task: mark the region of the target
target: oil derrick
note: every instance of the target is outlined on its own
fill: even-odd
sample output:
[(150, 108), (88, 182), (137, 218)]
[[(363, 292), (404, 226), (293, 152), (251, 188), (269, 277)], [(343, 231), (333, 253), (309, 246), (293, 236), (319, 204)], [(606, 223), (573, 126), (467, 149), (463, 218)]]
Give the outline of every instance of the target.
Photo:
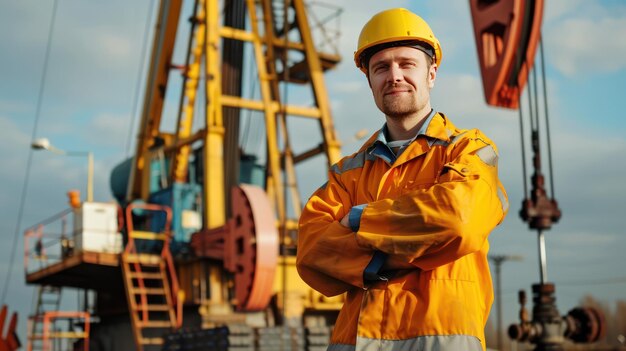
[[(194, 6), (185, 64), (171, 62), (182, 5), (181, 1), (163, 2), (160, 10), (158, 30), (155, 37), (136, 155), (132, 161), (130, 182), (123, 202), (139, 199), (172, 207), (174, 256), (185, 256), (179, 266), (181, 286), (187, 293), (185, 303), (200, 303), (207, 326), (234, 318), (232, 311), (262, 310), (272, 299), (278, 303), (286, 301), (284, 283), (277, 296), (274, 280), (277, 264), (282, 277), (289, 276), (299, 300), (317, 301), (321, 300), (295, 274), (295, 247), (301, 202), (295, 171), (296, 165), (318, 155), (324, 155), (328, 166), (339, 159), (339, 146), (332, 122), (328, 97), (324, 85), (323, 72), (340, 61), (337, 53), (321, 53), (314, 42), (307, 7), (303, 1), (200, 1)], [(265, 131), (264, 164), (260, 166), (263, 175), (260, 183), (239, 187), (245, 156), (241, 154), (240, 117), (244, 111), (261, 120)], [(179, 70), (184, 78), (175, 133), (163, 132), (162, 115), (170, 70)], [(319, 141), (301, 153), (294, 154), (288, 124), (294, 117), (317, 120)], [(306, 105), (291, 104), (285, 93), (294, 85), (308, 91), (310, 102)], [(183, 215), (199, 213), (201, 225), (192, 230), (182, 229)], [(246, 96), (242, 92), (245, 84), (258, 86), (258, 93)], [(244, 57), (253, 65), (247, 72), (244, 66)], [(283, 305), (273, 314), (278, 318), (284, 311)], [(195, 276), (197, 272), (208, 272), (209, 278)], [(249, 82), (243, 78), (251, 71), (254, 77)], [(263, 208), (270, 208), (272, 213), (263, 213)]]
[[(295, 270), (295, 247), (297, 240), (297, 222), (302, 204), (295, 171), (296, 165), (322, 154), (328, 167), (339, 159), (339, 144), (335, 135), (323, 74), (339, 62), (336, 45), (332, 52), (323, 52), (313, 36), (324, 39), (325, 49), (333, 49), (334, 36), (321, 25), (338, 14), (338, 9), (322, 20), (310, 15), (311, 8), (302, 1), (225, 1), (203, 0), (193, 3), (162, 1), (159, 12), (135, 156), (113, 171), (114, 192), (123, 206), (142, 201), (168, 207), (172, 210), (171, 247), (181, 291), (185, 291), (183, 299), (183, 326), (210, 328), (224, 325), (253, 324), (264, 327), (279, 324), (302, 322), (305, 309), (318, 322), (332, 321), (341, 300), (324, 299), (300, 280)], [(317, 128), (310, 128), (307, 140), (297, 140), (304, 151), (296, 153), (293, 148), (290, 124), (296, 119), (313, 121)], [(185, 12), (190, 13), (188, 45), (184, 60), (177, 57), (174, 48)], [(176, 116), (167, 116), (168, 89), (179, 72), (183, 79)], [(242, 147), (242, 135), (260, 126), (263, 132), (264, 145), (251, 154)], [(134, 220), (150, 222), (137, 213)], [(293, 103), (299, 98), (287, 98), (291, 94), (300, 98), (305, 103)], [(174, 121), (175, 126), (168, 128), (165, 123)]]
[[(325, 333), (315, 335), (315, 345), (328, 336), (328, 325), (333, 323), (342, 298), (326, 299), (302, 282), (295, 269), (297, 222), (302, 204), (296, 174), (297, 166), (317, 156), (328, 166), (339, 160), (339, 143), (335, 135), (323, 73), (339, 63), (335, 34), (322, 26), (339, 14), (334, 7), (325, 18), (316, 18), (302, 0), (277, 1), (235, 0), (162, 0), (158, 10), (134, 157), (119, 164), (111, 173), (111, 189), (119, 204), (82, 202), (26, 231), (26, 279), (29, 284), (76, 288), (92, 292), (95, 320), (75, 345), (104, 350), (154, 350), (166, 347), (181, 326), (208, 340), (215, 334), (239, 341), (258, 334), (271, 341), (273, 334), (305, 336), (303, 323), (313, 324)], [(312, 126), (293, 148), (293, 124), (295, 120), (310, 122)], [(260, 145), (245, 153), (242, 146), (246, 134), (260, 132)], [(49, 229), (62, 218), (63, 235)], [(270, 328), (261, 333), (249, 328)], [(325, 40), (323, 51), (319, 39)], [(70, 224), (66, 234), (66, 217)]]
[[(544, 0), (504, 0), (494, 1), (470, 0), (476, 43), (483, 82), (485, 99), (489, 105), (519, 110), (522, 147), (524, 194), (520, 216), (538, 235), (540, 274), (540, 283), (532, 285), (533, 298), (532, 319), (527, 315), (525, 291), (520, 291), (519, 300), (521, 307), (519, 324), (511, 325), (508, 331), (509, 337), (514, 340), (531, 342), (536, 345), (536, 351), (562, 351), (565, 338), (577, 342), (595, 342), (603, 336), (604, 320), (600, 312), (592, 308), (574, 308), (565, 316), (561, 317), (556, 307), (555, 285), (547, 280), (545, 234), (562, 216), (554, 195), (554, 184), (552, 180), (552, 168), (548, 111), (543, 50), (541, 43), (541, 28)], [(520, 102), (522, 91), (528, 81), (528, 113), (530, 117), (532, 160), (533, 169), (530, 192), (527, 185), (523, 114)], [(536, 50), (540, 47), (542, 81), (543, 85), (544, 121), (540, 118), (537, 82), (537, 69), (533, 69)], [(546, 126), (545, 135), (550, 176), (550, 194), (542, 170), (540, 127), (542, 123)]]

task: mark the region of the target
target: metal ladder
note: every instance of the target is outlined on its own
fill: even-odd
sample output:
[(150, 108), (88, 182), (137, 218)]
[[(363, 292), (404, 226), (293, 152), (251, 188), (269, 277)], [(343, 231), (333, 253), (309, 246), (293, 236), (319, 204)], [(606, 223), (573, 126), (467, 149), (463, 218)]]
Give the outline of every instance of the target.
[(62, 291), (61, 287), (46, 285), (41, 285), (38, 290), (35, 312), (29, 319), (27, 346), (27, 351), (35, 351), (44, 350), (45, 346), (43, 341), (44, 329), (43, 320), (46, 312), (58, 311), (60, 306), (61, 296)]
[[(180, 318), (181, 306), (178, 300), (178, 284), (171, 254), (169, 250), (169, 229), (171, 221), (171, 211), (167, 206), (145, 205), (132, 205), (127, 208), (127, 215), (128, 243), (122, 255), (122, 268), (128, 304), (135, 341), (138, 350), (152, 349), (160, 350), (163, 343), (163, 334), (168, 333), (180, 326), (181, 322)], [(135, 230), (132, 224), (132, 209), (140, 207), (143, 211), (154, 212), (164, 212), (168, 218), (162, 232)], [(138, 248), (138, 239), (149, 244), (149, 249)], [(161, 252), (155, 253), (156, 249)]]

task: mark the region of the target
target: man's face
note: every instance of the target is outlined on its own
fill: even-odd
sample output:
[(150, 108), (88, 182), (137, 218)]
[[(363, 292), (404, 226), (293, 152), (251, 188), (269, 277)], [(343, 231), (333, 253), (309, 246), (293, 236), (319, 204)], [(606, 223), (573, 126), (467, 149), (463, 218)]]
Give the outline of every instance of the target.
[(423, 111), (426, 109), (430, 110), (430, 90), (434, 85), (437, 67), (429, 64), (425, 54), (421, 51), (414, 48), (401, 46), (382, 50), (373, 55), (369, 62), (369, 81), (376, 105), (387, 116), (391, 118), (405, 118), (417, 114), (423, 114), (430, 111)]

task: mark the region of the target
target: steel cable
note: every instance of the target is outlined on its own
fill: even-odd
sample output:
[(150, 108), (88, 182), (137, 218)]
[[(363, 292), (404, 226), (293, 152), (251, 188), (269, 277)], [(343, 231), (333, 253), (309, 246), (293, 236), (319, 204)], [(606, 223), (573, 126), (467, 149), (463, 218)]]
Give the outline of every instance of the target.
[(134, 128), (137, 124), (136, 121), (139, 116), (136, 110), (138, 105), (141, 81), (145, 65), (145, 57), (147, 49), (147, 37), (148, 37), (151, 15), (154, 11), (154, 6), (155, 2), (151, 0), (151, 5), (146, 19), (143, 38), (143, 44), (138, 65), (138, 70), (135, 87), (135, 92), (131, 109), (131, 114), (134, 114), (134, 118), (129, 118), (129, 123), (125, 151), (126, 158), (130, 157), (130, 147)]
[[(21, 192), (20, 202), (14, 234), (14, 238), (9, 261), (9, 265), (6, 278), (3, 287), (1, 300), (0, 304), (5, 304), (9, 283), (11, 279), (17, 248), (17, 244), (19, 240), (19, 230), (23, 216), (25, 202), (31, 170), (33, 149), (29, 148), (24, 180)], [(37, 133), (46, 79), (53, 33), (57, 10), (58, 1), (56, 0), (53, 3), (52, 13), (48, 35), (47, 44), (44, 59), (44, 64), (39, 89), (35, 116), (35, 120), (31, 136), (31, 141), (34, 140)]]
[(555, 199), (554, 191), (553, 168), (552, 160), (551, 143), (550, 131), (549, 124), (548, 103), (547, 94), (547, 89), (545, 71), (544, 53), (543, 49), (542, 38), (539, 43), (540, 45), (541, 66), (542, 74), (542, 78), (544, 97), (544, 104), (546, 124), (546, 132), (548, 152), (548, 164), (550, 175), (550, 182), (551, 198)]

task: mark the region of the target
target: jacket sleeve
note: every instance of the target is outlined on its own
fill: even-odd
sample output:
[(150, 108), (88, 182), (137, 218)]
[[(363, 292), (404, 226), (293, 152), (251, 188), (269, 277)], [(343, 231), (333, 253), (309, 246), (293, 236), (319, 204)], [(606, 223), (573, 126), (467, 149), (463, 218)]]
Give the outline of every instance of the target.
[(376, 201), (369, 204), (362, 210), (357, 240), (363, 247), (384, 252), (407, 261), (424, 270), (429, 270), (454, 261), (466, 255), (481, 250), (490, 232), (502, 221), (508, 210), (508, 202), (505, 191), (498, 179), (497, 168), (497, 151), (494, 144), (478, 131), (474, 130), (469, 132), (452, 145), (447, 159), (451, 161), (444, 164), (434, 185), (426, 189), (413, 190), (396, 198)]
[(312, 195), (304, 208), (299, 221), (298, 246), (296, 265), (301, 278), (314, 289), (327, 296), (337, 295), (356, 287), (364, 287), (363, 274), (365, 268), (371, 260), (373, 255), (373, 250), (362, 247), (357, 243), (356, 238), (352, 230), (343, 226), (339, 222), (348, 212), (352, 206), (349, 195), (336, 175), (332, 170), (329, 174), (329, 181)]

